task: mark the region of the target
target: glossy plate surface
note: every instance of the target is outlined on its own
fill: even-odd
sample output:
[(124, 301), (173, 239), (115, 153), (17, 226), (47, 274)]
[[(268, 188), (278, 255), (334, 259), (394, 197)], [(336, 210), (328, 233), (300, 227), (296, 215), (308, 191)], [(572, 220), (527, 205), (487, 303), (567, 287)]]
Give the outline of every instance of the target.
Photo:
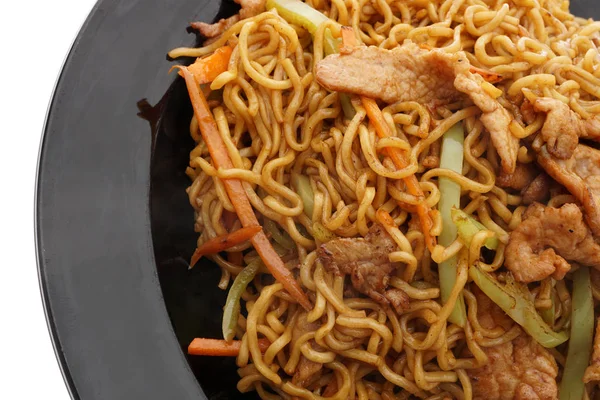
[[(207, 0), (103, 0), (96, 5), (75, 41), (58, 81), (48, 114), (39, 161), (36, 206), (36, 224), (40, 282), (49, 325), (61, 367), (72, 396), (77, 399), (220, 399), (255, 398), (254, 394), (240, 395), (235, 388), (237, 377), (232, 359), (187, 357), (183, 350), (194, 336), (219, 336), (220, 316), (225, 293), (216, 288), (220, 273), (215, 267), (201, 265), (190, 272), (186, 262), (195, 247), (196, 235), (193, 230), (193, 213), (185, 193), (188, 181), (184, 173), (192, 143), (187, 131), (191, 112), (183, 82), (166, 73), (172, 64), (165, 57), (169, 49), (183, 45), (192, 46), (197, 39), (185, 31), (190, 21), (210, 21), (234, 12), (236, 5)], [(600, 19), (600, 9), (593, 0), (573, 0), (571, 7), (575, 14)]]

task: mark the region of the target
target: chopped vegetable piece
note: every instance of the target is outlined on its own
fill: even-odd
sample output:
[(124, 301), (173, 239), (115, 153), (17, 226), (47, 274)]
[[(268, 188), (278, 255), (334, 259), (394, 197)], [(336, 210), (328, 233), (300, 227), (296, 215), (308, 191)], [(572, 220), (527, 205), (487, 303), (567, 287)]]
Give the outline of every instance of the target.
[(224, 308), (222, 326), (223, 337), (226, 341), (230, 341), (234, 338), (241, 307), (240, 302), (241, 297), (248, 285), (254, 278), (259, 269), (263, 264), (259, 257), (256, 260), (246, 266), (236, 277), (229, 291)]
[[(309, 5), (298, 0), (267, 0), (266, 5), (267, 9), (275, 8), (282, 17), (289, 23), (298, 25), (304, 27), (311, 35), (315, 34), (321, 24), (332, 20), (332, 25), (337, 31), (340, 27), (340, 25)], [(326, 31), (324, 41), (324, 49), (326, 54), (334, 54), (339, 52), (339, 45), (338, 40), (334, 39), (330, 31)]]
[[(451, 213), (452, 209), (460, 207), (461, 186), (447, 177), (439, 177), (440, 199), (438, 205), (442, 220), (442, 229), (438, 242), (443, 246), (448, 246), (457, 238), (457, 227), (452, 219)], [(441, 151), (440, 168), (448, 169), (458, 173), (462, 173), (463, 161), (463, 151), (464, 133), (462, 124), (458, 123), (449, 129), (443, 136)], [(457, 271), (457, 257), (453, 256), (439, 264), (440, 288), (442, 301), (445, 303), (449, 297), (455, 284)], [(466, 323), (466, 311), (464, 297), (461, 293), (449, 318), (451, 322), (463, 327)]]
[[(194, 77), (185, 66), (177, 66), (183, 74), (199, 128), (215, 167), (227, 169), (234, 168), (224, 143), (219, 133), (216, 122), (210, 111), (204, 95), (200, 91)], [(310, 302), (293, 275), (285, 266), (281, 258), (277, 254), (262, 229), (252, 237), (251, 241), (266, 266), (277, 281), (281, 283), (289, 294), (305, 309), (310, 310), (311, 306)], [(243, 226), (259, 226), (258, 222), (244, 188), (239, 179), (224, 179), (223, 183), (232, 204)]]
[(264, 222), (264, 229), (271, 234), (271, 236), (276, 243), (277, 243), (286, 249), (291, 250), (295, 248), (295, 242), (288, 236), (286, 232), (281, 232), (279, 228), (275, 222), (265, 217)]
[(554, 329), (554, 325), (556, 317), (556, 305), (558, 302), (557, 296), (554, 292), (550, 298), (552, 303), (551, 307), (544, 309), (540, 312), (540, 316), (541, 315), (543, 320), (553, 329)]
[(580, 267), (573, 275), (573, 292), (571, 322), (570, 327), (571, 332), (566, 361), (559, 389), (559, 400), (579, 400), (583, 398), (585, 388), (583, 377), (591, 356), (594, 330), (594, 302), (592, 292), (589, 267)]
[[(207, 356), (227, 356), (234, 357), (238, 355), (241, 348), (241, 341), (237, 340), (228, 342), (224, 340), (203, 338), (195, 338), (188, 347), (188, 354), (192, 355)], [(258, 340), (259, 347), (262, 352), (266, 351), (270, 345), (270, 342), (264, 338)]]
[(203, 255), (210, 254), (215, 254), (244, 242), (252, 238), (257, 232), (261, 231), (261, 226), (248, 226), (250, 227), (245, 227), (231, 233), (213, 238), (204, 243), (199, 247), (197, 248), (192, 256), (190, 263), (190, 270), (197, 262)]
[(474, 66), (470, 66), (470, 72), (475, 74), (479, 74), (485, 81), (494, 84), (492, 83), (497, 83), (503, 80), (504, 79), (502, 75), (492, 71), (479, 68)]
[[(199, 58), (192, 64), (187, 67), (194, 77), (198, 84), (205, 84), (214, 81), (219, 75), (227, 70), (229, 62), (233, 49), (228, 46), (223, 46), (223, 47), (216, 49), (214, 53), (204, 58)], [(181, 70), (178, 75), (183, 76)]]
[[(506, 284), (502, 284), (495, 279), (492, 275), (484, 271), (476, 264), (470, 268), (469, 274), (477, 286), (496, 304), (501, 308), (516, 322), (535, 340), (544, 347), (550, 348), (555, 347), (565, 342), (570, 337), (566, 331), (554, 332), (543, 320), (535, 308), (533, 303), (524, 291), (518, 284), (510, 274), (507, 274)], [(593, 324), (593, 317), (590, 322)]]
[(313, 235), (314, 238), (320, 242), (323, 243), (329, 242), (329, 241), (334, 239), (337, 237), (334, 233), (329, 230), (319, 222), (315, 222), (312, 227)]
[(314, 194), (310, 182), (310, 180), (307, 176), (295, 173), (291, 176), (291, 182), (295, 192), (299, 195), (302, 200), (304, 207), (305, 214), (310, 218), (312, 218), (314, 207)]
[[(451, 216), (452, 220), (456, 226), (458, 235), (465, 245), (469, 246), (474, 236), (479, 232), (483, 230), (488, 230), (485, 226), (471, 216), (456, 208), (451, 208)], [(495, 236), (486, 240), (484, 244), (485, 247), (491, 250), (497, 249), (498, 243), (498, 238)]]

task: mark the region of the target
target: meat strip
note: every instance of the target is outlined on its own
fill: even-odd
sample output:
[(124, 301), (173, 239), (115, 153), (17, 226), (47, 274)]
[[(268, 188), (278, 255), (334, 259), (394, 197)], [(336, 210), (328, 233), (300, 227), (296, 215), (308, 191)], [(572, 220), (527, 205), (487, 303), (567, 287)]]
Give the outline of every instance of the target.
[(397, 245), (380, 224), (374, 224), (364, 238), (338, 238), (322, 244), (318, 250), (318, 256), (320, 261), (328, 271), (338, 276), (345, 274), (350, 276), (354, 288), (360, 292), (370, 297), (381, 304), (386, 306), (391, 303), (396, 309), (402, 308), (406, 303), (401, 294), (394, 289), (386, 291), (390, 277), (395, 267), (389, 260), (388, 254), (396, 250)]
[(542, 137), (547, 144), (548, 152), (553, 156), (559, 159), (568, 159), (572, 156), (579, 141), (579, 137), (600, 140), (600, 120), (597, 116), (588, 120), (584, 120), (567, 105), (558, 99), (543, 97), (545, 98), (538, 98), (534, 103), (534, 109), (539, 112), (543, 112), (547, 113), (547, 117), (541, 131)]
[(482, 122), (491, 135), (492, 141), (501, 159), (504, 172), (511, 173), (515, 171), (519, 140), (510, 133), (509, 126), (513, 117), (504, 107), (483, 88), (484, 80), (481, 76), (470, 72), (471, 66), (464, 52), (448, 53), (438, 49), (426, 50), (411, 42), (390, 50), (369, 46), (359, 46), (349, 49), (345, 53), (330, 55), (319, 62), (316, 67), (316, 79), (321, 85), (330, 90), (351, 93), (383, 100), (387, 103), (413, 101), (433, 107), (459, 100), (466, 94), (483, 113), (481, 117)]
[(233, 0), (241, 6), (239, 13), (228, 18), (220, 20), (214, 23), (210, 24), (202, 22), (193, 22), (189, 25), (194, 29), (198, 30), (200, 34), (207, 38), (213, 38), (219, 36), (237, 22), (244, 19), (253, 17), (265, 11), (265, 6), (266, 0)]
[(600, 381), (600, 318), (597, 318), (596, 331), (593, 346), (593, 352), (590, 364), (586, 369), (583, 380), (586, 384), (592, 381)]
[(536, 178), (525, 187), (521, 191), (522, 200), (525, 205), (529, 205), (535, 202), (545, 202), (549, 198), (550, 194), (550, 190), (553, 182), (551, 178), (545, 173), (540, 173)]
[[(312, 361), (301, 355), (292, 379), (292, 383), (303, 388), (307, 387), (321, 376), (323, 364)], [(301, 312), (299, 315), (292, 331), (292, 335), (291, 346), (294, 347), (296, 342), (305, 334), (317, 330), (321, 325), (317, 322), (307, 322), (307, 312)], [(313, 347), (320, 348), (314, 341), (310, 341)]]
[(571, 267), (568, 261), (576, 262), (593, 267), (600, 268), (600, 246), (594, 240), (592, 233), (583, 220), (583, 216), (579, 208), (574, 204), (568, 203), (559, 208), (548, 207), (535, 203), (528, 207), (522, 223), (512, 232), (505, 253), (505, 265), (513, 274), (517, 281), (528, 283), (541, 280), (549, 276), (562, 280)]
[(539, 169), (531, 164), (527, 164), (517, 163), (515, 171), (511, 174), (501, 171), (496, 180), (496, 185), (505, 188), (510, 188), (516, 190), (521, 190), (527, 187), (539, 174)]
[[(483, 348), (489, 360), (488, 364), (476, 369), (466, 370), (472, 382), (473, 400), (552, 400), (557, 399), (558, 391), (556, 380), (558, 369), (556, 362), (551, 354), (528, 335), (523, 333), (510, 342), (491, 347)], [(477, 289), (474, 293), (477, 299), (479, 321), (484, 328), (491, 329), (499, 325), (506, 329), (510, 323), (506, 321), (507, 315), (486, 296)]]
[(544, 145), (538, 155), (538, 162), (551, 177), (565, 187), (583, 206), (586, 216), (586, 221), (596, 236), (600, 237), (600, 151), (578, 143), (571, 157), (565, 160), (554, 157)]

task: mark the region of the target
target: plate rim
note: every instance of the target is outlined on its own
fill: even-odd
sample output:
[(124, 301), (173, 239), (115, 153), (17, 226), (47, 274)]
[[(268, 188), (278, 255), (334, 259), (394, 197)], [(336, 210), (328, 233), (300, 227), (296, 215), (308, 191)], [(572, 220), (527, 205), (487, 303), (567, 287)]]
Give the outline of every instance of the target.
[[(82, 41), (91, 34), (90, 29), (97, 28), (99, 18), (110, 18), (110, 14), (100, 15), (104, 9), (121, 5), (120, 0), (97, 0), (78, 29), (65, 56), (52, 89), (46, 110), (37, 154), (34, 190), (33, 219), (35, 254), (37, 276), (44, 314), (53, 349), (64, 383), (71, 398), (76, 399), (82, 399), (82, 391), (78, 388), (75, 377), (81, 375), (70, 366), (68, 361), (69, 355), (60, 336), (62, 329), (57, 322), (57, 306), (52, 304), (52, 295), (49, 290), (48, 259), (44, 255), (43, 243), (47, 233), (43, 227), (44, 211), (47, 207), (43, 203), (43, 197), (42, 193), (45, 183), (42, 179), (42, 174), (48, 169), (47, 150), (53, 138), (50, 131), (53, 122), (57, 117), (54, 113), (64, 94), (59, 92), (62, 85), (68, 77), (68, 69), (78, 61), (78, 52)], [(184, 353), (180, 347), (180, 354), (173, 354), (173, 359), (179, 359), (179, 365), (168, 367), (175, 369), (181, 373), (187, 373), (191, 377), (192, 383), (185, 382), (186, 387), (181, 389), (180, 393), (186, 394), (190, 398), (207, 399), (201, 386), (194, 375), (186, 359)], [(154, 269), (156, 264), (153, 244), (150, 229), (150, 168), (145, 178), (146, 190), (144, 194), (146, 214), (146, 228), (150, 239), (149, 244), (148, 255), (152, 260)], [(170, 333), (167, 341), (178, 342), (162, 296), (162, 289), (157, 277), (154, 288), (159, 292), (162, 309), (158, 311), (163, 320), (167, 321), (167, 329)], [(206, 0), (197, 3), (199, 8), (215, 0)], [(174, 382), (171, 387), (182, 386), (182, 382)], [(92, 398), (103, 398), (99, 393)], [(166, 49), (157, 50), (166, 53)], [(149, 150), (148, 159), (152, 157)], [(154, 398), (145, 397), (149, 400)]]

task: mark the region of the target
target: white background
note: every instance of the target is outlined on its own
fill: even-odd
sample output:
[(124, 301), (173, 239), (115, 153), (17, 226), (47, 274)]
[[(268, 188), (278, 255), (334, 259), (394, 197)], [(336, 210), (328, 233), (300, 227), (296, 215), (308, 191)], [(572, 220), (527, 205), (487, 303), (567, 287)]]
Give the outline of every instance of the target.
[(95, 2), (94, 0), (36, 0), (22, 1), (0, 0), (0, 272), (0, 399), (69, 399), (50, 340), (43, 311), (38, 283), (34, 245), (34, 226), (33, 217), (35, 172), (40, 140), (46, 111), (54, 85), (63, 62), (78, 31)]

